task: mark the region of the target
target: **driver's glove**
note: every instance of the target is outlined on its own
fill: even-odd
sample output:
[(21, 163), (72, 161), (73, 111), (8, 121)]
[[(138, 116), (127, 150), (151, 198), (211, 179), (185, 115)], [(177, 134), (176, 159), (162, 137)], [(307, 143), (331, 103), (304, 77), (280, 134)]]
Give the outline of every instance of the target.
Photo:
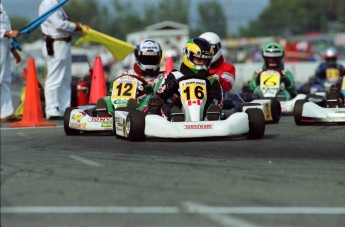
[(148, 84), (143, 87), (143, 91), (147, 94), (153, 94), (154, 90), (151, 84)]

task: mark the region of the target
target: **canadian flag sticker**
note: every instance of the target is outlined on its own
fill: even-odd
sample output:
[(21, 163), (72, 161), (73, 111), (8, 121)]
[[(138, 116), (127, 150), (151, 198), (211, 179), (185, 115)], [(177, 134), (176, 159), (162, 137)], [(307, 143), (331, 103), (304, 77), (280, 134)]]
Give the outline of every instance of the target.
[(196, 105), (200, 105), (201, 104), (201, 100), (188, 100), (187, 104), (189, 105), (187, 106)]

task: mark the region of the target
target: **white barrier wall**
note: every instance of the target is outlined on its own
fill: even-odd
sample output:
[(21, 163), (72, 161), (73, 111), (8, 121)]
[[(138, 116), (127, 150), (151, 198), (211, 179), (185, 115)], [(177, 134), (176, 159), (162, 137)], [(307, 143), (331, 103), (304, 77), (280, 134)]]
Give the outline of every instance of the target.
[[(313, 76), (317, 67), (321, 62), (301, 62), (297, 63), (285, 63), (286, 68), (291, 70), (294, 76), (296, 83), (303, 83), (307, 82), (310, 77)], [(262, 66), (262, 63), (237, 63), (239, 64), (234, 64), (236, 69), (236, 79), (235, 86), (237, 89), (240, 88), (250, 80), (251, 80), (254, 71)], [(345, 61), (339, 61), (339, 63), (345, 66)]]

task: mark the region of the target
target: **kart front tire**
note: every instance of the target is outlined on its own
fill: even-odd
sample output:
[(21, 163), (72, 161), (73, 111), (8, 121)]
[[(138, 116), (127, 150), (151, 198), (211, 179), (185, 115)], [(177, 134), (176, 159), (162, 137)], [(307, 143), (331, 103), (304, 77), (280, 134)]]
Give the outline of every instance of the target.
[(127, 135), (127, 139), (131, 141), (144, 141), (146, 138), (146, 136), (144, 132), (145, 130), (145, 118), (146, 114), (138, 110), (132, 110), (134, 111), (130, 111), (127, 117), (126, 122), (126, 128), (128, 127)]
[(257, 108), (250, 108), (245, 111), (248, 115), (249, 125), (249, 131), (247, 134), (247, 139), (260, 139), (263, 137), (265, 130), (265, 119), (262, 110), (261, 110)]
[(278, 123), (280, 121), (281, 117), (281, 105), (279, 100), (275, 98), (271, 98), (271, 109), (272, 119), (272, 123)]
[(66, 108), (66, 109), (64, 113), (64, 130), (66, 135), (70, 136), (79, 135), (80, 133), (80, 131), (75, 129), (70, 128), (69, 125), (70, 117), (72, 110), (76, 109), (77, 108), (70, 107)]
[(305, 103), (307, 102), (304, 100), (297, 100), (295, 104), (293, 112), (294, 118), (296, 125), (305, 125), (305, 124), (302, 120), (302, 115), (304, 102)]

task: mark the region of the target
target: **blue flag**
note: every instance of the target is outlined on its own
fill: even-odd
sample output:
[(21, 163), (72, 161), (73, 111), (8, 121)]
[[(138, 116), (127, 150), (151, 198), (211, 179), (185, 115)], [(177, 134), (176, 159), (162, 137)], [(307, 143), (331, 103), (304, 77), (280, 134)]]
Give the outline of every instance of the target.
[(70, 0), (63, 0), (46, 12), (37, 18), (21, 29), (20, 28), (20, 33), (21, 35), (29, 33), (38, 27), (42, 23), (52, 14), (59, 8), (63, 5), (69, 1)]
[[(19, 32), (21, 35), (30, 33), (32, 31), (42, 24), (45, 20), (59, 8), (63, 5), (69, 1), (70, 0), (63, 0), (49, 10), (34, 20), (24, 27), (19, 30)], [(21, 50), (21, 47), (17, 40), (13, 39), (12, 38), (11, 45), (12, 47), (18, 50)]]

